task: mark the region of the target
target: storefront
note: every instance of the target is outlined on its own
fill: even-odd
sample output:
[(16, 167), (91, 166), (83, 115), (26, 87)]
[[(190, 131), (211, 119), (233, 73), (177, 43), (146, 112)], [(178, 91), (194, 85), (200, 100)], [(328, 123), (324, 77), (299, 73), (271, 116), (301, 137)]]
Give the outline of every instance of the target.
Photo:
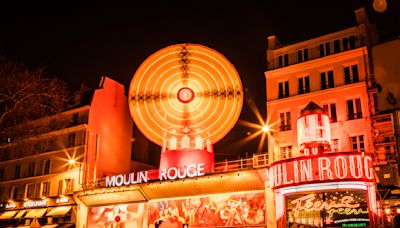
[(161, 227), (240, 227), (248, 226), (255, 227), (265, 227), (266, 209), (264, 183), (257, 170), (248, 170), (246, 171), (211, 174), (197, 177), (174, 180), (159, 181), (115, 187), (104, 188), (78, 194), (78, 198), (82, 201), (80, 221), (86, 220), (85, 224), (80, 224), (79, 227), (144, 227), (148, 228)]
[(33, 220), (37, 219), (39, 223), (43, 225), (42, 227), (74, 227), (76, 215), (76, 205), (74, 199), (68, 195), (64, 197), (56, 198), (49, 198), (37, 200), (32, 200), (21, 202), (8, 202), (3, 204), (2, 212), (0, 212), (0, 227), (29, 227)]

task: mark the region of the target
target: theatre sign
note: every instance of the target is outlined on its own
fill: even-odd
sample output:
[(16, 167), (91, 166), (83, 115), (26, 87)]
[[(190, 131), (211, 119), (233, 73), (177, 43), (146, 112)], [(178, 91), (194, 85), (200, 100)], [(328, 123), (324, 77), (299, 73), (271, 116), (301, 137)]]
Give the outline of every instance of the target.
[(359, 152), (346, 152), (342, 153), (329, 153), (311, 156), (295, 158), (275, 163), (266, 171), (269, 178), (270, 186), (273, 188), (278, 188), (301, 184), (338, 181), (355, 180), (373, 182), (374, 180), (374, 175), (372, 165), (372, 158), (368, 155), (363, 154)]

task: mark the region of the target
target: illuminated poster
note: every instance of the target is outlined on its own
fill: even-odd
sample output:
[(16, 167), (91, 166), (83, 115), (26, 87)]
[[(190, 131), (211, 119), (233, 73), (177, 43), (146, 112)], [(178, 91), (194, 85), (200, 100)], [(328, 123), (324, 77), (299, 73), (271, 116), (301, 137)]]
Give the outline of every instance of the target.
[(312, 227), (369, 227), (368, 206), (366, 200), (366, 193), (362, 191), (340, 191), (338, 192), (333, 192), (315, 193), (291, 195), (286, 197), (286, 208), (287, 212), (286, 214), (288, 227), (299, 227), (303, 226)]
[(190, 227), (222, 227), (265, 226), (265, 201), (263, 192), (257, 193), (227, 194), (214, 195), (203, 197), (195, 197), (182, 199), (151, 202), (148, 205), (148, 220), (149, 228), (157, 228), (173, 227), (182, 228), (186, 223)]
[(143, 203), (133, 203), (129, 204), (123, 204), (113, 205), (94, 207), (90, 208), (88, 214), (88, 223), (87, 227), (91, 228), (95, 228), (99, 227), (104, 228), (139, 228), (146, 227), (146, 205)]

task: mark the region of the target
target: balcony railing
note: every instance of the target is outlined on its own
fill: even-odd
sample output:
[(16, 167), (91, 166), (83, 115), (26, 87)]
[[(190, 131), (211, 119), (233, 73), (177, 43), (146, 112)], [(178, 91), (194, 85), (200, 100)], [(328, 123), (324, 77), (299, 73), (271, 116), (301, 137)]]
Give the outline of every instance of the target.
[(335, 54), (354, 49), (364, 46), (365, 44), (363, 36), (355, 36), (353, 41), (351, 38), (347, 42), (347, 47), (341, 44), (339, 48), (335, 48), (333, 42), (331, 42), (331, 47), (329, 51), (325, 50), (325, 44), (324, 47), (324, 51), (320, 51), (320, 47), (307, 48), (307, 56), (301, 55), (300, 56), (298, 52), (290, 53), (286, 55), (282, 55), (280, 58), (278, 57), (268, 60), (268, 67), (267, 65), (268, 70), (272, 70), (308, 61), (316, 59)]

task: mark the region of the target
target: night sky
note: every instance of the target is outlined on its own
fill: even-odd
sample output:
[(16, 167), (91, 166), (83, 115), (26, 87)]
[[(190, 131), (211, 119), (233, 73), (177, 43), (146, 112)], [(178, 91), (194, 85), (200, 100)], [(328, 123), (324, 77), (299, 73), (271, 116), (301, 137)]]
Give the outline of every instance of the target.
[[(400, 22), (400, 0), (388, 0), (388, 7), (386, 13), (377, 13), (372, 10), (372, 0), (300, 1), (244, 1), (240, 4), (235, 1), (216, 1), (152, 1), (148, 4), (112, 5), (98, 5), (89, 7), (65, 6), (50, 7), (44, 5), (9, 7), (2, 6), (0, 10), (0, 52), (25, 63), (32, 67), (46, 67), (48, 74), (66, 81), (72, 91), (77, 90), (82, 82), (92, 88), (99, 83), (100, 76), (106, 75), (122, 83), (127, 87), (137, 68), (149, 55), (169, 45), (180, 43), (199, 43), (215, 49), (223, 54), (233, 63), (240, 74), (245, 91), (245, 100), (254, 100), (261, 112), (265, 117), (265, 80), (267, 39), (268, 35), (277, 35), (282, 43), (293, 43), (356, 25), (353, 10), (365, 6), (372, 22), (376, 22), (382, 37), (389, 38), (399, 34)], [(245, 136), (252, 130), (237, 125), (216, 147), (217, 159), (234, 158), (255, 152), (259, 139), (253, 140), (242, 147), (227, 147)], [(253, 122), (258, 122), (245, 102), (241, 119)]]

